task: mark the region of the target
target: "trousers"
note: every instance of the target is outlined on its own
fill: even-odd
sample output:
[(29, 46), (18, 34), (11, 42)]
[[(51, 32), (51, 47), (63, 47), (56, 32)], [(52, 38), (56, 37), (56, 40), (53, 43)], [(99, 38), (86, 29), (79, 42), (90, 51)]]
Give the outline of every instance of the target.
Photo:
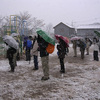
[(41, 57), (42, 65), (42, 66), (44, 77), (48, 78), (49, 76), (49, 56), (44, 56), (46, 57)]

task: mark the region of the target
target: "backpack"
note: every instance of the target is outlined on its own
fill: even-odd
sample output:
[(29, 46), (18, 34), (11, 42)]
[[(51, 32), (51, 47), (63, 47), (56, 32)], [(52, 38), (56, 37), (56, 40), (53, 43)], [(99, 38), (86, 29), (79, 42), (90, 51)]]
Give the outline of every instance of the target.
[(47, 52), (51, 54), (52, 53), (53, 53), (55, 46), (49, 43), (46, 49)]
[(86, 44), (87, 43), (83, 42), (82, 41), (81, 48), (85, 49), (86, 48)]
[(32, 41), (31, 40), (27, 40), (27, 48), (32, 48)]
[(86, 43), (83, 42), (84, 46), (85, 49), (86, 47)]

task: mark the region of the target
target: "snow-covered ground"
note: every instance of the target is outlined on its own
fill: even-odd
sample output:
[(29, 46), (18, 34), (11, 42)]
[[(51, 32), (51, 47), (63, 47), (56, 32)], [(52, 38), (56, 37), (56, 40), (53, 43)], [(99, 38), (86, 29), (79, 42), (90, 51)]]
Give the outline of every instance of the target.
[(54, 53), (50, 55), (49, 59), (50, 73), (50, 79), (46, 81), (41, 81), (41, 78), (43, 75), (41, 64), (41, 60), (39, 56), (39, 70), (36, 71), (32, 70), (34, 66), (33, 61), (33, 59), (30, 64), (26, 61), (22, 60), (17, 62), (17, 66), (14, 73), (7, 72), (10, 70), (9, 64), (7, 59), (3, 60), (0, 60), (0, 100), (100, 100), (100, 61), (93, 61), (93, 57), (92, 46), (90, 49), (90, 55), (85, 55), (85, 56), (84, 60), (81, 59), (79, 49), (78, 50), (78, 57), (73, 57), (73, 50), (71, 46), (71, 44), (69, 50), (70, 50), (69, 54), (66, 56), (65, 61), (66, 74), (62, 74), (58, 71), (60, 70), (59, 60), (57, 56), (57, 52), (56, 47)]

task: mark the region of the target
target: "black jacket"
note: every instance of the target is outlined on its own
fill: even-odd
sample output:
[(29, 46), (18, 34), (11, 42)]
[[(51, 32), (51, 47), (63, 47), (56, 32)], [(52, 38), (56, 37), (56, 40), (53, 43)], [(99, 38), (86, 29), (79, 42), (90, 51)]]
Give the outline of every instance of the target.
[(82, 51), (84, 51), (86, 47), (86, 43), (82, 41), (80, 41), (79, 48), (80, 46), (80, 51), (84, 50)]
[(58, 53), (58, 57), (61, 58), (65, 58), (66, 50), (66, 45), (64, 41), (60, 40), (60, 42), (58, 46), (57, 44)]
[(17, 50), (11, 47), (7, 50), (7, 58), (13, 58), (13, 56), (17, 51)]
[(48, 46), (48, 42), (46, 42), (43, 38), (38, 35), (38, 39), (37, 40), (39, 47), (40, 53), (40, 57), (44, 57), (49, 55), (46, 50), (47, 46)]

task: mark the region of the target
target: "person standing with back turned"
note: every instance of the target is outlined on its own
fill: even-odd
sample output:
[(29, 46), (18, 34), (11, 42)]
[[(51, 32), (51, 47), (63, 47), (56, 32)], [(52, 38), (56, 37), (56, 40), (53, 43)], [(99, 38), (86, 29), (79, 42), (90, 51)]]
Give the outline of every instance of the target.
[[(11, 68), (12, 69), (8, 72), (14, 72), (15, 70), (15, 65), (16, 67), (15, 62), (14, 58), (16, 57), (17, 50), (14, 48), (9, 46), (8, 50), (7, 51), (7, 57), (9, 61), (9, 64)], [(4, 44), (9, 45), (7, 43)]]
[(66, 44), (63, 40), (59, 38), (58, 43), (60, 44), (57, 45), (58, 53), (58, 57), (60, 61), (61, 70), (60, 71), (61, 73), (65, 73), (64, 58), (65, 58), (66, 50)]
[(40, 55), (42, 63), (42, 67), (44, 76), (40, 79), (43, 80), (48, 80), (49, 78), (49, 53), (47, 53), (46, 49), (48, 45), (48, 41), (47, 43), (39, 34), (38, 36), (38, 42), (40, 53)]
[(33, 70), (38, 70), (38, 48), (37, 37), (35, 36), (34, 35), (33, 42), (32, 54), (34, 62), (34, 66)]

